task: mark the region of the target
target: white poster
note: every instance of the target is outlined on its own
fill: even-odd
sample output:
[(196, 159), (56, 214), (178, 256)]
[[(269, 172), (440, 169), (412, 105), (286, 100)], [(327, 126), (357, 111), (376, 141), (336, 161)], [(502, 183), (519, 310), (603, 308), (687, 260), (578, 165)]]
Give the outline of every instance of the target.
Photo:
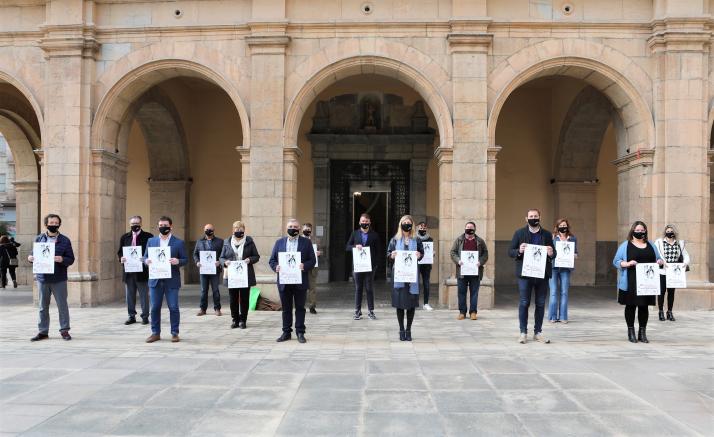
[(123, 257), (125, 258), (124, 267), (124, 271), (127, 273), (134, 273), (143, 271), (143, 266), (142, 253), (141, 246), (122, 246)]
[(54, 262), (55, 250), (55, 243), (39, 242), (35, 242), (33, 245), (33, 274), (54, 274), (55, 260)]
[(403, 251), (397, 250), (394, 262), (394, 268), (393, 272), (394, 276), (394, 282), (409, 283), (413, 283), (417, 282), (418, 272), (418, 251)]
[(314, 268), (317, 269), (319, 266), (318, 262), (319, 258), (317, 254), (318, 251), (317, 244), (312, 244), (315, 256), (315, 264)]
[(433, 251), (434, 249), (433, 242), (422, 242), (424, 253), (423, 257), (417, 262), (420, 264), (433, 264)]
[(527, 244), (523, 256), (523, 260), (521, 276), (537, 278), (544, 278), (545, 274), (547, 258), (547, 246)]
[(228, 288), (232, 289), (241, 288), (249, 288), (248, 275), (248, 267), (244, 260), (238, 261), (232, 261), (227, 268), (226, 272)]
[(659, 265), (656, 263), (638, 263), (636, 266), (636, 279), (637, 295), (639, 296), (660, 295), (660, 284)]
[(279, 252), (278, 259), (280, 268), (279, 277), (279, 283), (284, 285), (293, 284), (302, 284), (302, 271), (300, 270), (301, 258), (301, 252)]
[(463, 263), (460, 268), (460, 272), (462, 276), (478, 276), (479, 269), (478, 265), (479, 253), (478, 251), (461, 251), (460, 258)]
[(666, 287), (669, 288), (681, 289), (682, 288), (687, 288), (686, 281), (686, 264), (680, 263), (668, 263), (665, 268), (666, 274)]
[(171, 267), (170, 260), (171, 256), (170, 251), (170, 247), (147, 247), (148, 259), (152, 261), (149, 265), (149, 279), (166, 279), (171, 278)]
[(216, 253), (213, 251), (199, 251), (200, 271), (200, 275), (215, 275), (217, 272), (216, 261)]
[(353, 260), (353, 269), (354, 273), (368, 272), (372, 272), (371, 258), (371, 254), (370, 247), (363, 246), (360, 250), (355, 247), (354, 246), (352, 250)]
[(570, 241), (555, 241), (556, 255), (554, 262), (554, 267), (561, 268), (574, 268), (575, 256), (575, 243)]

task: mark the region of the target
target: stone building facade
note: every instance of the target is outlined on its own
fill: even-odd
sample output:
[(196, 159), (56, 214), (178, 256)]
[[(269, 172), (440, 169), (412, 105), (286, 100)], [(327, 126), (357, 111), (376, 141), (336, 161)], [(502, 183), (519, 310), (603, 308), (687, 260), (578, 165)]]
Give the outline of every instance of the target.
[[(712, 125), (714, 121), (714, 0), (230, 0), (6, 0), (0, 4), (0, 128), (15, 157), (18, 240), (29, 243), (45, 213), (56, 212), (63, 217), (62, 231), (73, 239), (78, 257), (70, 277), (70, 301), (76, 305), (96, 305), (123, 298), (115, 247), (130, 215), (142, 214), (147, 228), (162, 214), (174, 217), (176, 234), (195, 242), (205, 222), (215, 223), (218, 235), (227, 236), (233, 220), (242, 219), (266, 256), (289, 216), (313, 223), (326, 256), (320, 263), (321, 281), (345, 280), (346, 258), (343, 237), (359, 211), (372, 211), (385, 238), (395, 232), (397, 215), (409, 213), (428, 222), (437, 241), (436, 275), (440, 302), (454, 307), (456, 291), (448, 248), (467, 220), (474, 220), (493, 253), (482, 286), (482, 305), (492, 305), (495, 292), (513, 282), (512, 263), (504, 257), (513, 229), (523, 225), (526, 208), (539, 207), (548, 226), (558, 217), (568, 217), (581, 245), (575, 284), (614, 284), (611, 256), (634, 220), (647, 221), (654, 239), (668, 222), (679, 226), (693, 260), (688, 289), (678, 296), (678, 307), (712, 308)], [(270, 292), (274, 278), (262, 262), (259, 273), (263, 289)]]

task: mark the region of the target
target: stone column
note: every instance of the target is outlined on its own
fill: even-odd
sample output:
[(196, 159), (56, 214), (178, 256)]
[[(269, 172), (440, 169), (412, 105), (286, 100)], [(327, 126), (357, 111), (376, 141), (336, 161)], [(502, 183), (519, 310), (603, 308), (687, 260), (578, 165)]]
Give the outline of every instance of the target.
[[(467, 221), (472, 220), (477, 223), (477, 234), (489, 242), (493, 241), (495, 235), (487, 233), (489, 228), (487, 153), (488, 144), (487, 125), (488, 114), (487, 103), (487, 88), (488, 54), (493, 36), (487, 32), (488, 21), (463, 20), (453, 20), (448, 40), (452, 63), (454, 140), (453, 149), (452, 180), (452, 197), (460, 201), (452, 203), (452, 218), (451, 229), (445, 232), (444, 238), (453, 240), (462, 230), (461, 226)], [(491, 308), (494, 304), (493, 281), (491, 277), (484, 277), (481, 282), (479, 301), (479, 308)], [(449, 293), (449, 308), (457, 308), (457, 302), (453, 297), (453, 293)], [(494, 263), (493, 256), (489, 263)]]
[(144, 224), (146, 229), (150, 229), (153, 234), (158, 235), (157, 227), (158, 221), (161, 216), (168, 216), (173, 220), (172, 233), (182, 240), (186, 241), (188, 237), (187, 233), (190, 228), (189, 216), (190, 187), (192, 182), (189, 180), (171, 180), (167, 181), (157, 180), (149, 180), (150, 204), (150, 215), (148, 223)]
[(16, 180), (14, 184), (16, 199), (16, 221), (18, 233), (17, 232), (16, 241), (22, 244), (18, 249), (18, 255), (19, 265), (16, 271), (18, 283), (22, 285), (31, 285), (33, 280), (32, 269), (26, 262), (27, 256), (31, 254), (32, 250), (32, 244), (39, 231), (39, 182), (35, 180)]
[(624, 241), (633, 222), (639, 220), (650, 222), (652, 208), (651, 193), (651, 180), (654, 152), (651, 148), (626, 155), (611, 162), (617, 167), (618, 179), (618, 241)]
[(45, 127), (43, 138), (43, 166), (41, 190), (42, 215), (50, 212), (59, 214), (62, 218), (62, 232), (72, 240), (76, 261), (69, 271), (68, 300), (71, 305), (84, 306), (94, 304), (99, 287), (97, 272), (100, 266), (96, 258), (91, 257), (91, 252), (99, 250), (105, 238), (113, 239), (114, 235), (97, 235), (97, 217), (91, 216), (93, 196), (90, 190), (90, 171), (92, 158), (90, 150), (91, 88), (94, 77), (94, 59), (99, 47), (94, 37), (94, 25), (84, 24), (93, 22), (93, 5), (87, 5), (81, 0), (51, 0), (47, 5), (46, 23), (42, 27), (44, 34), (39, 44), (46, 56), (45, 73), (46, 100), (45, 113)]
[(439, 176), (439, 233), (438, 250), (436, 262), (439, 274), (438, 300), (441, 305), (449, 305), (457, 300), (456, 281), (454, 275), (454, 266), (450, 258), (450, 251), (454, 236), (452, 209), (453, 198), (452, 191), (452, 180), (453, 148), (437, 148), (435, 152)]
[(591, 183), (587, 181), (561, 181), (553, 184), (556, 219), (560, 217), (566, 217), (570, 223), (577, 237), (578, 259), (571, 280), (571, 284), (581, 286), (594, 284), (596, 271), (597, 207), (597, 183)]
[(485, 240), (488, 248), (491, 260), (485, 267), (484, 272), (484, 276), (494, 281), (495, 279), (495, 266), (497, 257), (495, 251), (495, 223), (496, 201), (496, 172), (497, 156), (503, 147), (500, 146), (495, 146), (487, 148), (487, 178), (488, 182), (487, 191), (487, 197), (486, 201), (488, 210), (487, 215), (487, 220), (486, 235), (491, 237)]
[[(329, 228), (328, 224), (330, 212), (329, 210), (330, 200), (330, 167), (329, 160), (324, 154), (324, 145), (318, 153), (318, 146), (313, 144), (312, 158), (314, 170), (314, 224), (313, 232), (322, 253), (319, 265), (318, 280), (319, 283), (326, 283), (329, 279), (330, 256), (329, 251), (330, 247)], [(318, 226), (322, 226), (323, 230), (323, 236), (318, 236), (316, 231)]]
[(410, 213), (414, 219), (418, 222), (426, 219), (426, 190), (427, 192), (426, 176), (428, 161), (427, 159), (416, 159), (412, 158), (410, 162)]

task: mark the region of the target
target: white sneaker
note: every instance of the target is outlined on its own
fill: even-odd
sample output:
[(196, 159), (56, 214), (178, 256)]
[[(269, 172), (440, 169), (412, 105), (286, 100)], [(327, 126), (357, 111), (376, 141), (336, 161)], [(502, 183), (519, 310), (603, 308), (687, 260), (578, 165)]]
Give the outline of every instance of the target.
[(519, 343), (521, 344), (525, 344), (527, 341), (527, 335), (525, 333), (521, 333), (519, 337)]
[(423, 308), (428, 311), (433, 311), (433, 307), (428, 304), (424, 304)]
[(538, 334), (534, 334), (533, 339), (534, 341), (546, 344), (550, 344), (550, 340), (543, 336), (542, 333), (536, 333)]

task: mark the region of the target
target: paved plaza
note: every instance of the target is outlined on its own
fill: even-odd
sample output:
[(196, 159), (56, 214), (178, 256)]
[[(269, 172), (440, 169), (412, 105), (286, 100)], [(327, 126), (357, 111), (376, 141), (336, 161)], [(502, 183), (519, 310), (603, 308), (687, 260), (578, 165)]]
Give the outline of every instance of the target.
[(251, 312), (246, 330), (231, 330), (226, 296), (223, 316), (195, 317), (198, 302), (196, 288), (182, 290), (181, 342), (175, 345), (168, 340), (168, 311), (164, 306), (162, 342), (144, 344), (150, 328), (139, 324), (123, 326), (126, 314), (121, 305), (71, 309), (73, 341), (65, 342), (58, 337), (56, 308), (52, 304), (50, 340), (32, 344), (28, 339), (36, 333), (36, 312), (27, 289), (0, 291), (0, 435), (32, 436), (168, 435), (323, 436), (450, 436), (667, 435), (714, 435), (714, 315), (703, 311), (676, 312), (677, 322), (658, 322), (656, 312), (651, 312), (648, 344), (628, 344), (621, 307), (614, 302), (614, 291), (577, 288), (571, 292), (570, 324), (545, 324), (544, 332), (553, 343), (519, 345), (515, 297), (501, 292), (495, 310), (481, 310), (478, 321), (456, 321), (454, 310), (418, 311), (413, 328), (414, 342), (399, 342), (396, 320), (382, 293), (377, 310), (378, 320), (351, 320), (349, 287), (329, 290), (318, 315), (307, 315), (307, 344), (274, 342), (280, 331), (280, 312)]

